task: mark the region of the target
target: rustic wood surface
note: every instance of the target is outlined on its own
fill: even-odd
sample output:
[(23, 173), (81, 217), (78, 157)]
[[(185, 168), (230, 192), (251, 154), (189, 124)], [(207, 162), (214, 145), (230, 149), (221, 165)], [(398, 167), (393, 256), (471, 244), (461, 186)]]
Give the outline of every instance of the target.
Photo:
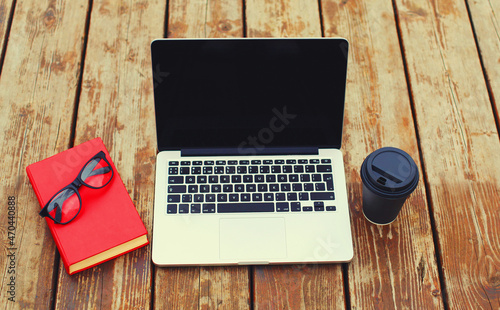
[[(147, 1), (26, 1), (0, 0), (0, 80), (1, 186), (0, 230), (2, 237), (0, 299), (6, 308), (115, 309), (344, 309), (456, 309), (500, 309), (500, 145), (498, 124), (500, 77), (499, 2), (481, 0), (453, 1), (437, 0), (330, 0), (308, 1), (291, 0)], [(151, 237), (156, 145), (154, 122), (153, 89), (161, 80), (153, 81), (149, 45), (154, 38), (165, 37), (346, 37), (350, 43), (343, 148), (355, 249), (354, 260), (348, 264), (221, 267), (159, 268), (152, 265), (149, 246), (72, 276), (66, 274), (46, 224), (37, 214), (39, 206), (25, 173), (25, 166), (95, 137), (102, 137)], [(367, 154), (385, 145), (405, 149), (419, 165), (421, 181), (394, 223), (383, 227), (370, 224), (362, 217), (360, 167)], [(8, 238), (8, 197), (16, 197), (16, 231), (13, 247)], [(15, 252), (15, 303), (9, 300), (11, 253)]]

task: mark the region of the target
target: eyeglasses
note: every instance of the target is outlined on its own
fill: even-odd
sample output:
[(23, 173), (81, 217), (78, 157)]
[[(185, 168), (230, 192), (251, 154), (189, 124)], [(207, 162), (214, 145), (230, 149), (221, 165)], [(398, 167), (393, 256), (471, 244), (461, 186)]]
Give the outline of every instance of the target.
[(87, 162), (81, 170), (75, 180), (60, 190), (53, 196), (39, 213), (43, 217), (48, 217), (58, 224), (66, 224), (74, 220), (81, 210), (82, 202), (79, 189), (82, 185), (94, 189), (99, 189), (104, 187), (109, 184), (114, 174), (113, 170), (103, 151), (100, 151)]

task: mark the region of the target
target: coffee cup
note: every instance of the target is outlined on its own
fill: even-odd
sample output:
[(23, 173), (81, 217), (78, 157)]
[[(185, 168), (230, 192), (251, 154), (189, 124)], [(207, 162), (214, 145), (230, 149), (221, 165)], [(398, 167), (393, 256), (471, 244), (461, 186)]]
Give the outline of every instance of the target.
[(386, 225), (392, 223), (398, 215), (407, 198), (415, 189), (419, 180), (419, 175), (418, 168), (411, 156), (402, 150), (394, 147), (385, 147), (375, 151), (366, 157), (361, 167), (361, 177), (363, 184), (363, 212), (366, 219), (371, 222), (378, 225)]

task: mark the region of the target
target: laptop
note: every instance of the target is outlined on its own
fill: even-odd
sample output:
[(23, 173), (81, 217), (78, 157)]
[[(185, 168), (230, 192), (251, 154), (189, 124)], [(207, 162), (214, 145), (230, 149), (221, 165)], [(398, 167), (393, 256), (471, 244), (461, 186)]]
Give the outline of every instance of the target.
[(256, 39), (242, 38), (238, 39), (158, 39), (151, 43), (157, 141), (159, 152), (157, 156), (152, 247), (152, 261), (158, 266), (208, 265), (237, 265), (348, 262), (354, 257), (345, 176), (341, 147), (346, 79), (348, 41), (340, 38), (286, 38)]

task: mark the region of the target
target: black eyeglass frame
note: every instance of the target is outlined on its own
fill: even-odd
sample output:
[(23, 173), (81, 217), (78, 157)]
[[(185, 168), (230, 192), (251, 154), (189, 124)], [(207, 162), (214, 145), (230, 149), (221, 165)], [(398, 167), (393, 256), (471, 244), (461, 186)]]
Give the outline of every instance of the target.
[[(100, 151), (85, 163), (79, 173), (76, 179), (69, 184), (58, 191), (46, 204), (38, 214), (42, 217), (48, 217), (56, 223), (64, 225), (69, 223), (75, 219), (81, 211), (82, 205), (82, 200), (78, 189), (83, 185), (90, 188), (95, 189), (100, 189), (108, 185), (113, 178), (114, 174), (114, 170), (108, 160), (107, 160), (104, 152)], [(66, 222), (62, 222), (52, 217), (49, 212), (48, 209), (52, 201), (60, 194), (69, 189), (73, 190), (76, 194), (79, 200), (79, 209), (75, 216)], [(88, 184), (84, 182), (82, 178), (82, 174), (87, 166), (95, 159), (101, 159), (105, 161), (110, 169), (111, 172), (111, 176), (107, 182), (101, 186), (96, 187)], [(61, 208), (63, 207), (56, 204), (56, 208)]]

